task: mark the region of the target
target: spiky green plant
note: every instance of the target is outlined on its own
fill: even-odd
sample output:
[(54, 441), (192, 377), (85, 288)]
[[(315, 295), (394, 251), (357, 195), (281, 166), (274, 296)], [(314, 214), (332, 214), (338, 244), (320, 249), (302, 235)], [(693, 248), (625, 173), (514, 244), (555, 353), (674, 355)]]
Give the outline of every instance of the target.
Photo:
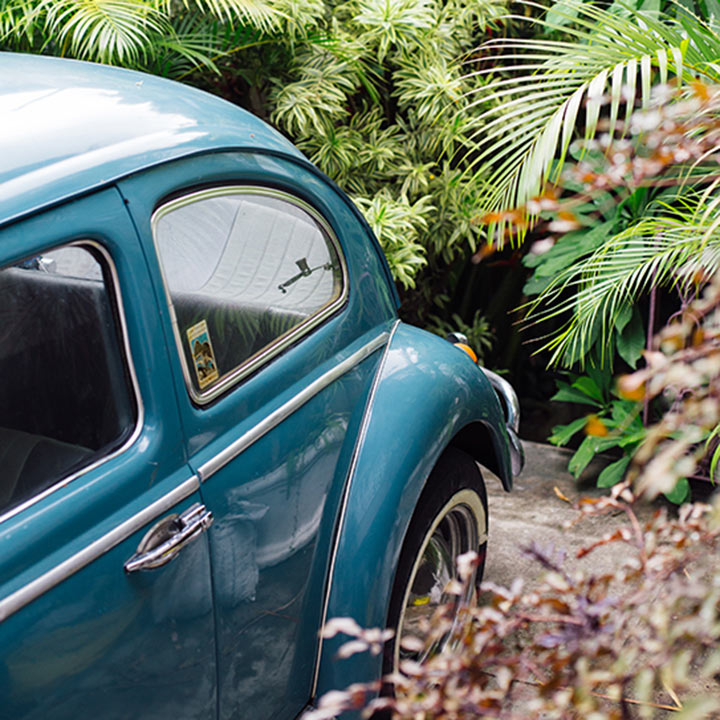
[(608, 347), (616, 320), (623, 310), (654, 286), (677, 285), (681, 290), (691, 288), (696, 274), (713, 275), (720, 267), (720, 234), (717, 229), (720, 214), (716, 206), (710, 213), (698, 215), (697, 211), (684, 208), (669, 210), (666, 215), (643, 220), (612, 237), (593, 253), (556, 278), (543, 294), (542, 299), (551, 308), (535, 316), (539, 320), (570, 314), (570, 320), (545, 346), (552, 351), (551, 362), (578, 361), (587, 356), (591, 347), (600, 337), (602, 347)]
[(124, 66), (179, 78), (199, 68), (217, 73), (219, 59), (239, 50), (267, 42), (272, 37), (295, 38), (300, 31), (304, 35), (317, 24), (318, 2), (314, 0), (191, 0), (175, 3), (167, 0), (0, 0), (0, 49), (44, 53)]
[[(705, 21), (687, 11), (675, 16), (637, 10), (616, 2), (624, 11), (622, 15), (579, 0), (566, 0), (567, 11), (556, 8), (556, 19), (531, 18), (526, 20), (546, 32), (560, 29), (566, 36), (561, 40), (542, 38), (492, 40), (483, 46), (482, 64), (475, 70), (476, 76), (496, 75), (494, 80), (475, 89), (473, 102), (486, 108), (478, 117), (479, 127), (474, 139), (478, 155), (473, 159), (477, 176), (483, 180), (478, 202), (490, 221), (497, 212), (498, 222), (490, 222), (490, 232), (501, 245), (507, 223), (501, 216), (503, 210), (523, 206), (549, 182), (557, 182), (571, 142), (580, 134), (587, 140), (596, 137), (603, 100), (610, 99), (605, 134), (614, 137), (623, 106), (625, 119), (634, 111), (636, 98), (643, 108), (649, 105), (652, 85), (674, 77), (680, 83), (697, 77), (716, 82), (720, 77), (720, 37), (713, 21)], [(532, 8), (542, 7), (532, 1), (522, 0), (522, 4)], [(557, 18), (567, 16), (568, 24), (559, 24)]]
[(273, 120), (296, 140), (302, 150), (329, 175), (350, 192), (378, 234), (396, 280), (405, 288), (413, 288), (418, 273), (428, 265), (441, 265), (475, 248), (482, 238), (483, 228), (474, 220), (477, 179), (467, 172), (470, 160), (460, 155), (477, 125), (469, 100), (471, 92), (483, 81), (465, 75), (461, 58), (482, 38), (488, 24), (504, 10), (504, 0), (451, 0), (443, 3), (438, 0), (351, 0), (329, 8), (324, 27), (329, 35), (294, 55), (291, 71), (275, 78), (269, 97)]

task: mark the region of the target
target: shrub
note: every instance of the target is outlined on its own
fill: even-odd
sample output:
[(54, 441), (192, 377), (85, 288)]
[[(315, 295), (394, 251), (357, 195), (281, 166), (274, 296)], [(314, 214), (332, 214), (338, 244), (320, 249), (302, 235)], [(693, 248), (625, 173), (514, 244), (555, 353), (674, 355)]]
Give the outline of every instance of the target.
[[(561, 186), (548, 189), (545, 194), (505, 214), (534, 217), (537, 229), (549, 233), (527, 263), (536, 268), (530, 291), (538, 296), (526, 305), (530, 322), (558, 322), (543, 346), (552, 352), (551, 362), (584, 367), (584, 374), (571, 376), (569, 383), (561, 383), (554, 399), (592, 406), (592, 415), (555, 428), (551, 441), (563, 445), (583, 429), (587, 434), (571, 462), (571, 470), (579, 475), (595, 453), (617, 446), (625, 454), (598, 479), (605, 487), (621, 480), (630, 458), (640, 446), (646, 448), (644, 424), (651, 420), (650, 402), (663, 393), (648, 393), (641, 408), (630, 395), (614, 388), (611, 369), (616, 354), (631, 368), (635, 368), (646, 346), (644, 324), (636, 303), (650, 293), (650, 315), (654, 322), (656, 292), (663, 287), (675, 296), (673, 322), (663, 335), (672, 336), (683, 349), (713, 335), (713, 315), (702, 302), (695, 306), (695, 299), (720, 266), (720, 200), (717, 196), (717, 170), (720, 147), (720, 89), (695, 81), (687, 88), (656, 87), (648, 109), (631, 114), (626, 122), (612, 123), (620, 136), (613, 139), (609, 133), (581, 145), (584, 158), (566, 171)], [(698, 447), (712, 435), (716, 424), (686, 413), (688, 443)], [(676, 503), (686, 499), (689, 487), (685, 476), (677, 475), (680, 484), (663, 484), (663, 492)], [(642, 205), (641, 215), (618, 226), (620, 210), (629, 204)], [(701, 365), (711, 372), (713, 349), (704, 345)], [(687, 366), (676, 371), (675, 381), (691, 370), (690, 350), (686, 350)], [(646, 359), (657, 363), (659, 356), (649, 352)], [(607, 130), (611, 120), (604, 120), (598, 126)], [(674, 452), (684, 455), (676, 443)], [(692, 465), (686, 457), (684, 467)]]
[[(446, 607), (424, 624), (424, 640), (410, 640), (410, 650), (446, 638), (444, 649), (421, 665), (409, 659), (401, 663), (401, 674), (388, 679), (394, 684), (395, 697), (373, 698), (379, 685), (357, 685), (326, 695), (304, 720), (325, 720), (346, 709), (365, 707), (364, 716), (385, 707), (404, 720), (426, 720), (430, 718), (469, 719), (475, 717), (616, 720), (635, 717), (651, 718), (664, 709), (681, 710), (676, 717), (684, 719), (706, 717), (720, 708), (719, 694), (705, 691), (720, 668), (720, 574), (700, 560), (714, 554), (720, 541), (720, 502), (684, 506), (676, 518), (663, 509), (642, 525), (633, 508), (635, 497), (626, 485), (617, 485), (609, 497), (579, 503), (582, 517), (622, 511), (628, 520), (623, 527), (589, 543), (577, 555), (590, 556), (601, 547), (611, 547), (618, 561), (611, 572), (565, 571), (561, 557), (537, 545), (526, 549), (546, 572), (538, 586), (524, 592), (521, 580), (508, 589), (484, 582), (486, 601), (482, 606), (461, 608), (462, 623), (453, 622), (454, 608)], [(381, 647), (380, 631), (363, 631), (348, 620), (329, 626), (331, 633), (341, 630), (353, 636), (341, 654)]]

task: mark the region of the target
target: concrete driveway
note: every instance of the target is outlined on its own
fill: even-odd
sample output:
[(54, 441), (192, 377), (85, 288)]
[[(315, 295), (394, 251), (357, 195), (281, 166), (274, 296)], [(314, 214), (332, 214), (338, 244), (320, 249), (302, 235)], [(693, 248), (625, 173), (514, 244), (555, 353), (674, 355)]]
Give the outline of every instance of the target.
[[(592, 568), (593, 573), (600, 573), (617, 562), (618, 545), (601, 547), (580, 561), (575, 552), (591, 540), (627, 523), (626, 515), (618, 510), (617, 514), (584, 519), (568, 529), (565, 524), (579, 517), (572, 504), (580, 497), (600, 497), (608, 492), (595, 486), (597, 475), (611, 458), (595, 460), (577, 481), (567, 471), (567, 464), (573, 452), (540, 443), (525, 442), (526, 464), (523, 473), (516, 479), (512, 493), (505, 493), (498, 478), (484, 468), (484, 474), (488, 493), (490, 521), (488, 555), (484, 579), (509, 588), (516, 576), (523, 578), (527, 590), (541, 576), (542, 568), (522, 551), (534, 541), (565, 553), (565, 568), (571, 571), (576, 568)], [(698, 681), (692, 694), (720, 693), (720, 682), (712, 686)], [(640, 520), (649, 518), (664, 500), (636, 508)], [(708, 483), (694, 488), (694, 499), (705, 501), (713, 489)], [(660, 693), (655, 701), (662, 705), (676, 705), (667, 693)], [(671, 718), (678, 713), (655, 709), (652, 718)], [(556, 492), (556, 487), (568, 500), (561, 499)]]
[[(512, 493), (504, 492), (499, 480), (485, 468), (484, 472), (489, 502), (490, 534), (485, 578), (501, 585), (510, 585), (515, 577), (521, 576), (528, 582), (537, 577), (540, 569), (536, 562), (523, 553), (523, 549), (535, 541), (545, 547), (552, 546), (557, 550), (567, 552), (567, 568), (573, 568), (585, 561), (576, 561), (575, 554), (587, 541), (625, 523), (625, 514), (586, 519), (569, 529), (563, 527), (578, 516), (571, 503), (558, 497), (555, 488), (572, 502), (583, 496), (598, 497), (605, 495), (608, 491), (596, 487), (596, 477), (609, 460), (596, 459), (577, 481), (566, 469), (573, 451), (538, 443), (525, 441), (526, 464), (522, 474), (515, 480)], [(600, 549), (591, 559), (594, 568), (598, 570), (598, 562), (612, 563), (611, 552), (605, 553)], [(642, 515), (651, 515), (656, 506), (648, 505), (640, 509)]]

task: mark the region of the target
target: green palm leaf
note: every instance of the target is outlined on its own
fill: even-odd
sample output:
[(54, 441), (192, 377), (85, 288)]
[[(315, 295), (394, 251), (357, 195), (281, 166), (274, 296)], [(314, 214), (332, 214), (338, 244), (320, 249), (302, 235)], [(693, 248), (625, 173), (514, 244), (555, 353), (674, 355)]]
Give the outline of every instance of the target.
[(134, 65), (146, 57), (152, 36), (164, 32), (165, 20), (155, 7), (143, 0), (45, 0), (38, 8), (46, 13), (46, 32), (60, 47), (61, 54), (70, 54), (76, 57), (110, 63)]
[[(209, 13), (216, 18), (230, 20), (238, 19), (265, 32), (270, 32), (277, 29), (281, 19), (288, 19), (286, 14), (278, 7), (279, 3), (268, 0), (182, 0), (183, 5), (187, 8), (193, 7), (203, 12)], [(160, 0), (158, 4), (169, 14), (173, 13), (174, 0)]]
[[(600, 335), (601, 347), (609, 349), (615, 322), (623, 308), (631, 304), (652, 287), (674, 285), (687, 289), (698, 271), (711, 276), (720, 269), (720, 209), (716, 200), (709, 208), (686, 201), (681, 207), (663, 216), (645, 219), (611, 238), (597, 250), (554, 279), (539, 299), (528, 306), (534, 324), (570, 313), (571, 319), (541, 347), (551, 351), (551, 364), (583, 364), (590, 347)], [(538, 312), (540, 305), (546, 309)]]
[(149, 59), (148, 66), (142, 69), (161, 75), (179, 79), (203, 67), (215, 73), (219, 72), (215, 61), (224, 55), (222, 29), (216, 21), (201, 12), (195, 11), (170, 19), (169, 26), (164, 34), (153, 39), (152, 55)]
[[(473, 91), (473, 103), (487, 108), (478, 116), (484, 126), (471, 139), (474, 172), (483, 179), (485, 189), (478, 200), (483, 212), (492, 212), (521, 206), (540, 192), (547, 181), (556, 181), (577, 126), (583, 124), (586, 139), (597, 133), (601, 102), (610, 99), (610, 129), (614, 134), (622, 102), (630, 114), (638, 94), (644, 106), (649, 102), (651, 85), (655, 77), (664, 82), (670, 73), (678, 77), (703, 75), (715, 80), (720, 76), (710, 61), (720, 56), (720, 38), (710, 26), (693, 17), (669, 18), (628, 10), (630, 18), (622, 18), (590, 4), (573, 3), (577, 13), (572, 28), (562, 28), (572, 38), (566, 42), (537, 39), (491, 41), (481, 48), (487, 55), (483, 60), (484, 68), (475, 72), (477, 76), (496, 75), (501, 67), (503, 76)], [(702, 42), (693, 40), (686, 27), (696, 21), (695, 35), (702, 37)], [(502, 238), (504, 227), (490, 226)], [(532, 19), (550, 30), (553, 24)], [(531, 7), (541, 7), (532, 2), (526, 2)]]
[[(38, 13), (36, 5), (32, 0), (0, 0), (0, 41), (6, 41), (9, 37), (20, 43), (26, 42), (32, 45), (33, 40), (37, 33), (35, 23)], [(21, 45), (21, 49), (27, 49)], [(17, 48), (13, 44), (13, 49)]]

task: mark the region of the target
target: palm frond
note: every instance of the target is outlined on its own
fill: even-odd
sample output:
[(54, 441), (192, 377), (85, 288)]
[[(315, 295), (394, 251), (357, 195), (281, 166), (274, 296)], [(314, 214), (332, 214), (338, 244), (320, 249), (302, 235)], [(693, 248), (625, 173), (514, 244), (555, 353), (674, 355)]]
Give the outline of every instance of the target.
[(0, 43), (4, 43), (11, 38), (16, 42), (32, 44), (34, 38), (37, 34), (36, 20), (38, 15), (37, 3), (32, 0), (0, 0)]
[[(620, 17), (593, 5), (573, 1), (577, 13), (572, 27), (562, 29), (572, 38), (565, 42), (537, 39), (491, 41), (482, 46), (484, 67), (473, 73), (478, 77), (502, 72), (502, 76), (473, 92), (472, 106), (480, 105), (485, 108), (478, 116), (481, 128), (471, 139), (474, 172), (485, 179), (485, 191), (480, 198), (482, 210), (487, 212), (518, 207), (539, 193), (545, 182), (555, 180), (556, 174), (550, 175), (553, 166), (559, 174), (566, 153), (579, 125), (587, 139), (597, 134), (601, 103), (610, 98), (610, 134), (614, 133), (622, 104), (626, 104), (626, 116), (631, 113), (638, 95), (644, 107), (649, 102), (651, 85), (655, 77), (665, 81), (671, 73), (677, 77), (704, 75), (714, 80), (720, 76), (708, 61), (720, 56), (720, 38), (709, 25), (698, 20), (699, 26), (695, 28), (696, 42), (687, 36), (688, 19), (659, 18), (655, 15), (630, 10), (630, 19)], [(552, 23), (536, 20), (528, 20), (552, 28)], [(533, 8), (541, 7), (532, 2), (525, 2)]]
[(616, 319), (623, 308), (631, 304), (652, 287), (675, 285), (686, 289), (699, 272), (710, 277), (720, 269), (720, 210), (717, 206), (708, 214), (688, 200), (669, 213), (644, 219), (608, 240), (597, 250), (554, 279), (538, 299), (528, 306), (528, 316), (534, 324), (569, 314), (571, 319), (540, 348), (551, 351), (550, 365), (583, 363), (591, 344), (600, 336), (601, 348), (609, 349)]
[[(278, 3), (272, 2), (272, 0), (182, 0), (186, 7), (194, 7), (201, 11), (210, 13), (218, 19), (237, 20), (251, 25), (264, 32), (271, 32), (279, 27), (281, 20), (288, 19), (287, 14), (277, 7)], [(160, 0), (167, 13), (172, 13), (173, 0)]]
[(152, 41), (152, 54), (148, 60), (148, 65), (143, 69), (162, 76), (180, 79), (200, 68), (204, 68), (214, 73), (219, 73), (215, 62), (225, 54), (223, 28), (217, 21), (198, 11), (194, 11), (171, 17), (166, 33)]
[(146, 58), (152, 36), (162, 34), (166, 27), (164, 18), (150, 3), (143, 0), (43, 0), (38, 9), (45, 12), (45, 25), (48, 36), (57, 46), (61, 54), (70, 54), (79, 58), (117, 64), (134, 65)]
[(202, 12), (196, 10), (170, 17), (167, 32), (153, 40), (152, 51), (145, 70), (178, 80), (182, 80), (193, 73), (204, 69), (214, 74), (219, 74), (220, 70), (217, 63), (232, 54), (271, 42), (266, 35), (252, 26), (240, 25), (232, 21), (221, 22)]

